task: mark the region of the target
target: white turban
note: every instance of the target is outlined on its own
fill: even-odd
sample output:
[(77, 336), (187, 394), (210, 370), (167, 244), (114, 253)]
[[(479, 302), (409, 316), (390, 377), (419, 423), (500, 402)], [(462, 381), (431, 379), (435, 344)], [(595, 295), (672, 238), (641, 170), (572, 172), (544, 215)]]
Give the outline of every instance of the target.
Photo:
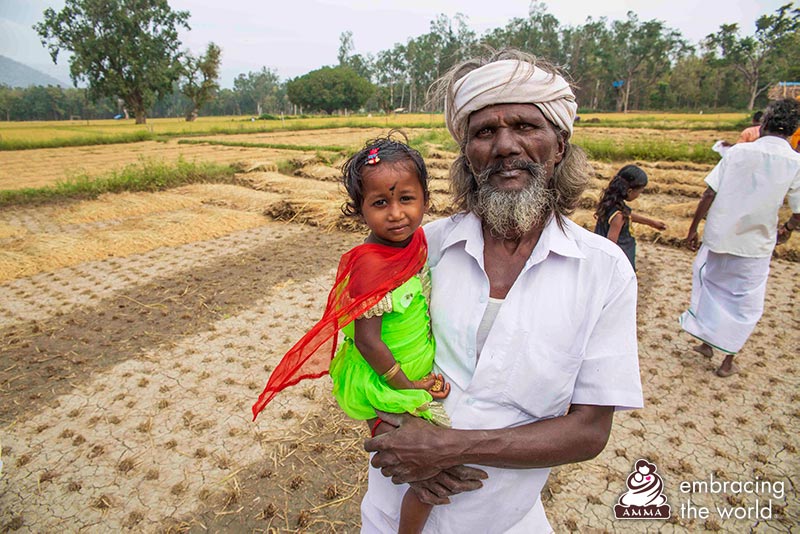
[(547, 72), (525, 61), (511, 60), (500, 60), (483, 66), (470, 72), (455, 82), (451, 97), (449, 93), (445, 103), (445, 115), (447, 127), (453, 137), (458, 143), (462, 143), (466, 123), (471, 113), (491, 105), (517, 103), (534, 104), (539, 108), (545, 117), (571, 136), (573, 132), (573, 122), (577, 109), (575, 97), (568, 83), (560, 75)]

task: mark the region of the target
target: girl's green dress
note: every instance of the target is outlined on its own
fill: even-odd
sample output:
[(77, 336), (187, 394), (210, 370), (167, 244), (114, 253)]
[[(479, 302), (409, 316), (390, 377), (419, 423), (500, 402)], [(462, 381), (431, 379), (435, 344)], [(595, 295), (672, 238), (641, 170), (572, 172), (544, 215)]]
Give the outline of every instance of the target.
[[(366, 420), (377, 417), (375, 409), (390, 413), (410, 413), (436, 422), (439, 410), (431, 411), (432, 402), (432, 397), (427, 391), (419, 389), (397, 390), (390, 387), (364, 359), (354, 344), (354, 323), (351, 322), (342, 329), (344, 340), (330, 365), (330, 375), (333, 381), (333, 395), (346, 414), (355, 420)], [(409, 380), (419, 380), (432, 371), (435, 348), (435, 343), (431, 331), (428, 304), (430, 296), (430, 273), (426, 266), (422, 271), (385, 296), (380, 302), (361, 317), (367, 318), (382, 315), (381, 338), (391, 351)]]

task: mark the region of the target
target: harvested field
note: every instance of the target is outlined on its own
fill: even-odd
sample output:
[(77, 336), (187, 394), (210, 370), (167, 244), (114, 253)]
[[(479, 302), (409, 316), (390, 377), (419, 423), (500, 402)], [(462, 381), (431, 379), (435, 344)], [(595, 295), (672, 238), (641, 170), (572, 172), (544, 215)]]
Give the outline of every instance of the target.
[[(297, 159), (295, 177), (254, 166), (231, 184), (195, 184), (163, 192), (105, 195), (95, 200), (5, 209), (0, 212), (0, 436), (4, 466), (0, 482), (0, 530), (24, 532), (75, 531), (199, 532), (203, 531), (356, 532), (368, 458), (361, 446), (366, 426), (347, 420), (331, 400), (328, 378), (299, 385), (279, 396), (253, 424), (248, 409), (283, 352), (319, 317), (340, 254), (363, 239), (363, 228), (339, 212), (344, 196), (338, 184), (305, 168), (323, 163), (312, 154), (258, 151), (257, 158)], [(555, 531), (788, 531), (800, 523), (800, 500), (794, 480), (800, 436), (799, 322), (793, 312), (800, 287), (800, 262), (773, 259), (764, 316), (739, 357), (742, 372), (724, 381), (712, 375), (717, 363), (691, 351), (693, 341), (677, 326), (677, 316), (689, 304), (692, 252), (674, 246), (684, 234), (710, 165), (640, 162), (650, 176), (650, 186), (633, 207), (670, 225), (662, 236), (639, 227), (639, 349), (646, 408), (617, 414), (610, 442), (598, 459), (555, 469), (543, 498)], [(657, 463), (673, 513), (669, 523), (614, 521), (612, 509), (636, 460), (643, 457)], [(785, 494), (694, 493), (691, 503), (713, 510), (706, 520), (680, 514), (690, 495), (680, 492), (679, 483), (706, 480), (784, 482)], [(451, 212), (445, 175), (452, 153), (429, 151), (435, 218)], [(575, 220), (592, 226), (591, 201), (621, 164), (596, 163), (592, 186)], [(721, 519), (714, 507), (750, 506), (770, 500), (770, 519)], [(800, 246), (796, 235), (780, 254), (795, 258)], [(217, 147), (185, 145), (207, 153)], [(178, 144), (157, 144), (176, 151)]]
[(630, 129), (598, 127), (578, 128), (575, 132), (575, 143), (580, 144), (583, 139), (606, 139), (616, 142), (653, 142), (654, 138), (664, 143), (682, 143), (686, 144), (697, 143), (702, 143), (710, 147), (719, 139), (727, 140), (734, 144), (740, 132), (720, 132), (716, 130), (671, 130), (667, 131), (644, 128)]
[(296, 152), (274, 149), (200, 145), (180, 145), (175, 141), (161, 142), (147, 141), (126, 144), (0, 152), (0, 190), (48, 186), (57, 182), (83, 175), (99, 177), (133, 164), (149, 161), (173, 163), (181, 158), (187, 161), (254, 164), (268, 162), (274, 165), (275, 161), (291, 157)]
[[(361, 147), (367, 140), (386, 135), (387, 128), (334, 128), (321, 130), (279, 132), (203, 136), (193, 137), (193, 139), (233, 142), (286, 144), (292, 145), (345, 146), (356, 149)], [(427, 131), (420, 129), (402, 129), (410, 139), (417, 133)]]

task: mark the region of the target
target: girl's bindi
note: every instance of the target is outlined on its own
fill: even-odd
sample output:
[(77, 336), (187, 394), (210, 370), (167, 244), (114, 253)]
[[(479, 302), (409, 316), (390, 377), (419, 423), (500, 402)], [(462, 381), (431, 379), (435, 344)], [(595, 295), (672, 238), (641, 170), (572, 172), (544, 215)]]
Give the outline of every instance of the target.
[(394, 195), (394, 193), (397, 186), (397, 181), (396, 183), (392, 185), (389, 189), (389, 190), (392, 194), (393, 197)]

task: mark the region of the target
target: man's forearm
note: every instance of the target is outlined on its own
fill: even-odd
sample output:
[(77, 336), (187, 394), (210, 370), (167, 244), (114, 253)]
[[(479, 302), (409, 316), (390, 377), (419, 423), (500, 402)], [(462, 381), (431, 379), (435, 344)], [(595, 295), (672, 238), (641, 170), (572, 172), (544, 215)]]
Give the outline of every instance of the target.
[(613, 418), (614, 407), (575, 405), (566, 416), (544, 420), (513, 428), (494, 430), (450, 430), (447, 464), (471, 464), (507, 468), (541, 468), (588, 460), (598, 455), (607, 443)]

